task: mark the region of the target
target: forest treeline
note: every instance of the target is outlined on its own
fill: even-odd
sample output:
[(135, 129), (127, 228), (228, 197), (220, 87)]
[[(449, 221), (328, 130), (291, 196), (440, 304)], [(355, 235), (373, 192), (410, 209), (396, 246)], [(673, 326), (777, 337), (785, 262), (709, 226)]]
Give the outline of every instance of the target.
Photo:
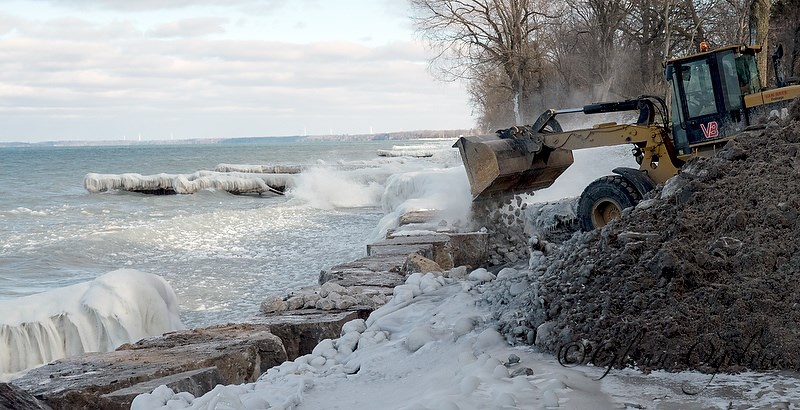
[(782, 62), (784, 77), (800, 76), (800, 0), (409, 0), (413, 10), (413, 17), (417, 31), (435, 50), (430, 69), (439, 79), (465, 81), (480, 129), (488, 131), (516, 124), (529, 123), (547, 108), (582, 105), (589, 102), (626, 99), (646, 94), (664, 96), (668, 90), (662, 69), (666, 60), (696, 53), (701, 42), (705, 40), (711, 48), (741, 44), (758, 44), (764, 47), (758, 59), (764, 85), (775, 83), (770, 55), (782, 44), (784, 55)]

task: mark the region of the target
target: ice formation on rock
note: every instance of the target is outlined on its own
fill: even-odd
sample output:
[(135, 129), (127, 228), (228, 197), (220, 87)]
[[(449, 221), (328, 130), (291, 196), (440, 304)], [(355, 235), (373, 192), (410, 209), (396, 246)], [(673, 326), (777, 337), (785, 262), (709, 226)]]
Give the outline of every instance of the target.
[(381, 149), (377, 150), (377, 155), (383, 157), (411, 157), (424, 158), (443, 155), (449, 155), (458, 152), (452, 148), (452, 141), (447, 141), (446, 144), (428, 144), (406, 145), (394, 146), (390, 149)]
[(215, 168), (215, 172), (231, 172), (248, 173), (271, 174), (296, 174), (302, 172), (304, 167), (297, 165), (260, 165), (238, 164), (232, 164), (220, 163)]
[(84, 179), (84, 186), (87, 191), (94, 193), (116, 190), (120, 190), (136, 192), (151, 192), (189, 194), (208, 189), (215, 189), (235, 193), (259, 193), (281, 191), (293, 185), (294, 176), (289, 174), (225, 172), (205, 171), (200, 171), (190, 174), (170, 174), (142, 175), (134, 173), (116, 174), (106, 174), (88, 173)]
[(384, 237), (387, 231), (396, 227), (400, 216), (408, 212), (430, 210), (438, 210), (438, 217), (451, 223), (465, 223), (469, 218), (471, 207), (471, 199), (468, 182), (462, 166), (442, 169), (436, 169), (394, 174), (387, 180), (386, 187), (381, 200), (381, 205), (386, 214), (379, 224), (375, 239)]
[(125, 343), (183, 328), (178, 312), (178, 303), (174, 291), (166, 281), (159, 276), (129, 269), (122, 269), (105, 274), (92, 281), (77, 284), (34, 295), (8, 300), (0, 301), (0, 311), (4, 312), (0, 320), (0, 379), (7, 379), (14, 374), (57, 359), (87, 352), (110, 351)]

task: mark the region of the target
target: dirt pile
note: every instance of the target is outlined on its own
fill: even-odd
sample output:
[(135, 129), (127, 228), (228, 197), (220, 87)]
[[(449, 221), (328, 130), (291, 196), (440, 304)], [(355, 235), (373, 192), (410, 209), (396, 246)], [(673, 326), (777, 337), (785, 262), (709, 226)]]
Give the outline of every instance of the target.
[(787, 119), (770, 123), (765, 129), (744, 133), (713, 157), (689, 160), (680, 174), (652, 192), (639, 205), (624, 212), (623, 217), (599, 231), (577, 234), (546, 255), (534, 250), (529, 273), (490, 285), (485, 298), (495, 306), (503, 331), (516, 340), (534, 344), (556, 355), (566, 364), (591, 362), (608, 368), (631, 366), (677, 370), (690, 368), (708, 371), (750, 369), (800, 369), (800, 143), (800, 105), (796, 101)]

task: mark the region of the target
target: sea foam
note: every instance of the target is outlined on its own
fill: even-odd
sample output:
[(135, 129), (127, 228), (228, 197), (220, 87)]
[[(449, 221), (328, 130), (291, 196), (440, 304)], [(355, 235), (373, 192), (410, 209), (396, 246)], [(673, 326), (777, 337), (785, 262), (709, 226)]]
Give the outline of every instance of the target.
[(123, 269), (108, 273), (94, 280), (20, 298), (0, 301), (0, 309), (3, 313), (0, 323), (0, 381), (6, 381), (17, 373), (54, 360), (87, 352), (111, 351), (122, 344), (184, 328), (179, 317), (177, 299), (173, 290), (167, 282), (159, 276), (128, 269)]

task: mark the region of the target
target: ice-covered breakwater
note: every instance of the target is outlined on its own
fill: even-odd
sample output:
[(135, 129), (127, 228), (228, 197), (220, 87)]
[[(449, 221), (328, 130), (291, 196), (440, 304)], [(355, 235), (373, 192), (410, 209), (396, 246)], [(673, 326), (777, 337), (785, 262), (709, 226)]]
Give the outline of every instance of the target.
[(271, 174), (296, 174), (301, 173), (304, 169), (304, 167), (299, 165), (260, 165), (238, 164), (232, 164), (220, 163), (215, 168), (215, 172), (231, 172), (248, 173)]
[(106, 174), (88, 173), (84, 179), (84, 186), (87, 191), (94, 193), (116, 190), (153, 194), (190, 194), (209, 189), (222, 190), (236, 194), (258, 193), (272, 193), (281, 194), (294, 183), (294, 175), (288, 174), (237, 172), (200, 171), (190, 174), (168, 174), (142, 175), (134, 173), (114, 174)]
[(21, 298), (0, 301), (0, 311), (4, 312), (0, 320), (0, 379), (7, 379), (15, 373), (58, 359), (87, 352), (111, 351), (125, 343), (183, 328), (178, 312), (178, 303), (174, 291), (166, 281), (159, 276), (128, 269), (110, 272), (91, 281)]
[(434, 144), (421, 144), (417, 145), (411, 145), (393, 146), (392, 149), (383, 149), (377, 150), (377, 155), (383, 157), (408, 157), (425, 158), (432, 157), (435, 155), (447, 155), (457, 152), (450, 145)]

